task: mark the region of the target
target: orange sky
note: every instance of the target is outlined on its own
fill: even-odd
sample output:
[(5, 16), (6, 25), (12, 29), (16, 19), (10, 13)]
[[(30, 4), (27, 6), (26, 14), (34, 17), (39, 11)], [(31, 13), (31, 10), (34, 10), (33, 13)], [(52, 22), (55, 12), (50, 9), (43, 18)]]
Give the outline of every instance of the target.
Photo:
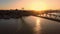
[(60, 0), (0, 0), (0, 9), (17, 9), (15, 8), (20, 9), (24, 7), (26, 10), (42, 10), (55, 9), (60, 9)]

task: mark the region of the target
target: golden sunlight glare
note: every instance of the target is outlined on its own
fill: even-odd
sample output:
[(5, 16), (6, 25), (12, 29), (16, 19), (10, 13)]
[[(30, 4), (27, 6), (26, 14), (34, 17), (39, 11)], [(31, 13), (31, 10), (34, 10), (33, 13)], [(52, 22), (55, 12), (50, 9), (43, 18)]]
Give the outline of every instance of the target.
[(35, 34), (40, 34), (41, 27), (40, 26), (40, 19), (38, 18), (37, 17), (36, 26), (34, 30)]
[(31, 9), (34, 10), (38, 11), (42, 10), (46, 10), (47, 7), (45, 3), (41, 2), (33, 2), (31, 5)]

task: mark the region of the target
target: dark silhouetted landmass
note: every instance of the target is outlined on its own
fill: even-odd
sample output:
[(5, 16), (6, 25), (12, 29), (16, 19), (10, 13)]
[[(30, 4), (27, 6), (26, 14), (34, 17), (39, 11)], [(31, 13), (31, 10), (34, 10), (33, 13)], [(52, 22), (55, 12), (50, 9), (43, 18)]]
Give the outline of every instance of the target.
[(15, 18), (19, 18), (23, 16), (35, 15), (36, 14), (32, 11), (22, 10), (0, 10), (0, 19), (4, 19)]
[(32, 15), (35, 16), (39, 14), (39, 15), (42, 14), (55, 13), (60, 13), (60, 10), (50, 10), (40, 11), (39, 13), (39, 11), (27, 10), (19, 10), (15, 9), (17, 10), (0, 10), (0, 19), (4, 19), (15, 18), (19, 18), (23, 16), (28, 16)]

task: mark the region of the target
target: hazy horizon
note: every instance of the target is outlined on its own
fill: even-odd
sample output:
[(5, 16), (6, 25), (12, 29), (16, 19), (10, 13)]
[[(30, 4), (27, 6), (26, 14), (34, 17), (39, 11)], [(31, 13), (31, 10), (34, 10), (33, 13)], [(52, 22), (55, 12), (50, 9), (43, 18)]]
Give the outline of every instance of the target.
[(60, 9), (60, 0), (0, 0), (0, 9), (5, 9), (3, 10), (8, 9), (19, 9), (20, 11), (21, 8), (25, 8), (25, 10), (45, 10), (54, 9), (52, 10), (56, 9)]

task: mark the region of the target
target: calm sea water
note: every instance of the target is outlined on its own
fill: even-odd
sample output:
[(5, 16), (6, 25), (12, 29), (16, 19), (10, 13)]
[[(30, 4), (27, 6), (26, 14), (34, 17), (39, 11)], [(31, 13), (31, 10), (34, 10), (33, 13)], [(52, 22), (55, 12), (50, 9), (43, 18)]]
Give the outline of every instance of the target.
[(27, 16), (29, 17), (24, 17), (17, 19), (12, 19), (14, 18), (8, 19), (0, 19), (0, 34), (60, 34), (60, 22), (58, 22), (46, 19), (38, 17), (32, 16)]

